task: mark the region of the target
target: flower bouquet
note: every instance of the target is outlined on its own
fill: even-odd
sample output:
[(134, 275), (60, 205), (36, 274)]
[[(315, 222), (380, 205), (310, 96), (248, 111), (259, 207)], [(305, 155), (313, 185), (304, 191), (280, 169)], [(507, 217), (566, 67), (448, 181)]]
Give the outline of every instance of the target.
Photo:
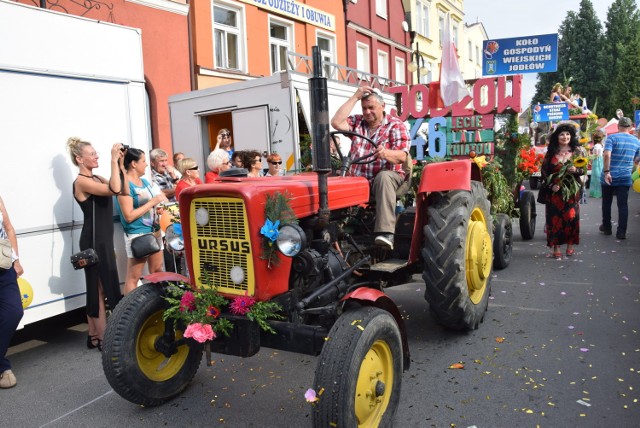
[(163, 319), (171, 318), (177, 323), (184, 323), (185, 327), (183, 337), (191, 338), (200, 343), (213, 340), (221, 333), (228, 337), (233, 327), (233, 323), (225, 317), (224, 313), (241, 316), (245, 316), (250, 320), (256, 322), (263, 330), (275, 333), (267, 322), (267, 319), (282, 319), (278, 312), (282, 310), (281, 306), (274, 302), (257, 302), (250, 296), (237, 296), (229, 300), (217, 292), (216, 287), (212, 286), (195, 290), (183, 283), (171, 283), (166, 289), (166, 294), (164, 298), (169, 304), (169, 308), (164, 313)]
[(588, 163), (588, 159), (580, 154), (572, 156), (570, 155), (560, 159), (561, 166), (560, 170), (549, 175), (546, 180), (546, 186), (559, 185), (562, 198), (566, 201), (578, 194), (583, 183), (573, 174), (575, 173), (569, 171), (569, 168), (573, 166), (577, 168), (585, 168)]

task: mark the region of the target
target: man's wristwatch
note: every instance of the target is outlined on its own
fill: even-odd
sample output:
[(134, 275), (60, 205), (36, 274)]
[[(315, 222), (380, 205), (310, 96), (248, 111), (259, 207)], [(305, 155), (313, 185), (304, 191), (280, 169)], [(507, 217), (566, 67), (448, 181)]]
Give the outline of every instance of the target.
[(610, 173), (610, 170), (603, 170), (603, 173)]

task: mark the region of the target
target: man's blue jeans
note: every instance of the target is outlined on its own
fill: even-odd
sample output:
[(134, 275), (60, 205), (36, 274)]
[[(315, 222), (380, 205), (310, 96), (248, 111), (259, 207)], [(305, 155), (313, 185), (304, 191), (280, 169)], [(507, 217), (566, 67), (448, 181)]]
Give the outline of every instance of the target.
[(613, 186), (602, 184), (602, 224), (605, 230), (611, 231), (612, 227), (611, 222), (611, 208), (614, 194), (616, 197), (618, 212), (618, 223), (617, 234), (626, 234), (628, 217), (628, 204), (629, 186)]

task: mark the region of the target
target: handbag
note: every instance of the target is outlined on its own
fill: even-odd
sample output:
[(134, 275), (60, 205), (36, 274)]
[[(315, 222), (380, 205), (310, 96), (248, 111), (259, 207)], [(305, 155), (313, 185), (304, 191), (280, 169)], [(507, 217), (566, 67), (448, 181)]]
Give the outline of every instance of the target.
[(549, 194), (549, 188), (546, 186), (542, 186), (544, 187), (541, 187), (538, 193), (537, 200), (538, 203), (545, 204), (547, 201)]
[(95, 196), (92, 195), (92, 202), (93, 206), (92, 217), (93, 247), (86, 250), (73, 254), (70, 258), (71, 263), (74, 269), (78, 270), (93, 266), (98, 264), (99, 260), (98, 255), (94, 248), (95, 248), (95, 230), (96, 226), (95, 221)]
[(161, 247), (159, 243), (155, 232), (141, 235), (135, 238), (131, 242), (131, 250), (134, 257), (139, 259), (141, 258), (145, 258), (161, 250)]
[(0, 268), (5, 270), (11, 268), (13, 263), (12, 254), (12, 249), (10, 241), (7, 239), (0, 239)]

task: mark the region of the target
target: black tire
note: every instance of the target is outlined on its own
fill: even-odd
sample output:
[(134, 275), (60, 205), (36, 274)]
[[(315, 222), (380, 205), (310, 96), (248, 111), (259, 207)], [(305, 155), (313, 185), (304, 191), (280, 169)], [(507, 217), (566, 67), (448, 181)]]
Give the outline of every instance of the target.
[[(168, 359), (154, 348), (155, 338), (163, 336), (165, 324), (161, 317), (167, 304), (161, 296), (159, 284), (145, 284), (128, 294), (116, 307), (109, 319), (104, 338), (102, 356), (103, 369), (110, 385), (119, 395), (133, 403), (146, 406), (154, 406), (162, 404), (179, 394), (185, 389), (194, 377), (202, 358), (203, 345), (191, 340), (187, 341), (188, 345), (183, 345)], [(176, 338), (182, 338), (182, 332), (176, 330)]]
[(521, 235), (523, 240), (530, 240), (534, 238), (536, 223), (536, 199), (532, 191), (524, 191), (519, 201), (520, 217), (519, 223)]
[(531, 190), (535, 190), (538, 189), (539, 182), (539, 178), (537, 177), (532, 177), (534, 176), (530, 177), (529, 178), (529, 182), (530, 188)]
[(399, 403), (403, 366), (403, 357), (400, 330), (393, 316), (386, 311), (375, 307), (361, 307), (347, 312), (340, 316), (332, 328), (324, 345), (317, 365), (314, 384), (320, 398), (313, 411), (313, 427), (319, 427), (386, 427), (391, 426)]
[[(480, 183), (472, 182), (471, 192), (465, 191), (433, 192), (428, 198), (428, 222), (424, 229), (424, 247), (422, 251), (424, 262), (423, 278), (426, 284), (425, 298), (429, 303), (431, 312), (436, 321), (449, 328), (457, 330), (465, 330), (476, 329), (483, 319), (488, 306), (493, 258), (493, 252), (491, 232), (492, 228), (489, 203), (484, 189)], [(469, 267), (465, 260), (474, 260)]]
[(513, 230), (510, 218), (504, 214), (497, 214), (494, 219), (494, 237), (493, 246), (494, 254), (493, 269), (500, 270), (506, 268), (510, 263), (512, 255), (513, 242), (512, 241)]

